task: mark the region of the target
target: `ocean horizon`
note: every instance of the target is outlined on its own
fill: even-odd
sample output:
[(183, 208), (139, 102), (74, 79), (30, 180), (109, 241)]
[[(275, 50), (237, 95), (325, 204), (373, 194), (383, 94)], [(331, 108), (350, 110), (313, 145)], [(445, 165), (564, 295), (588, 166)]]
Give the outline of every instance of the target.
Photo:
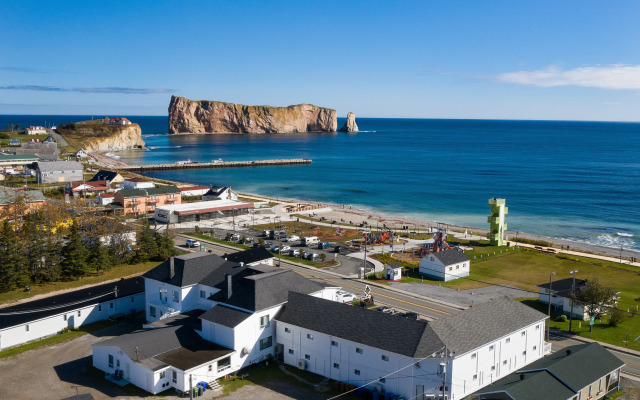
[[(428, 119), (356, 118), (360, 133), (316, 133), (261, 135), (220, 134), (216, 135), (167, 135), (168, 117), (126, 116), (140, 125), (147, 150), (118, 152), (123, 161), (144, 164), (169, 163), (185, 160), (205, 162), (220, 158), (226, 161), (281, 158), (311, 158), (312, 165), (152, 172), (148, 176), (205, 185), (229, 185), (240, 191), (274, 197), (293, 198), (347, 205), (390, 214), (460, 225), (488, 228), (489, 198), (505, 198), (509, 211), (507, 218), (509, 236), (521, 232), (615, 248), (640, 250), (640, 123), (618, 122)], [(92, 116), (52, 116), (2, 115), (0, 125), (3, 129), (10, 123), (24, 126), (54, 124), (87, 119)], [(343, 125), (345, 118), (338, 118), (338, 127)]]

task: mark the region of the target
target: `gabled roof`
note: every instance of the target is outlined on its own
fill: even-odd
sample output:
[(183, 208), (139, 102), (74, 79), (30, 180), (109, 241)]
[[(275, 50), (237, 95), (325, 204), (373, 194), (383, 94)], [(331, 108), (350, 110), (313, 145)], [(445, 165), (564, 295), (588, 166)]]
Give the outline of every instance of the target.
[(565, 348), (536, 361), (494, 383), (480, 390), (476, 395), (480, 395), (484, 399), (492, 398), (490, 393), (505, 392), (515, 400), (536, 400), (540, 399), (553, 400), (566, 400), (576, 395), (579, 391), (615, 370), (622, 367), (624, 363), (597, 343), (588, 343)]
[(216, 323), (227, 327), (234, 328), (242, 322), (251, 316), (252, 314), (229, 307), (228, 307), (223, 304), (218, 304), (200, 316), (201, 319)]
[(527, 326), (546, 319), (547, 315), (506, 296), (475, 305), (461, 312), (434, 321), (430, 324), (449, 350), (461, 355), (482, 345), (492, 342)]
[(274, 258), (273, 254), (263, 247), (254, 247), (249, 249), (229, 254), (226, 257), (227, 260), (232, 262), (248, 264), (263, 261)]
[(319, 298), (290, 291), (288, 297), (288, 301), (274, 318), (283, 323), (293, 325), (391, 352), (414, 358), (424, 358), (442, 350), (445, 346), (426, 321), (409, 319)]
[(83, 171), (84, 167), (80, 162), (72, 161), (51, 161), (49, 162), (36, 162), (36, 168), (43, 172), (48, 172), (63, 171), (72, 170)]
[(100, 170), (93, 176), (93, 178), (89, 181), (111, 181), (119, 175), (119, 173), (114, 171)]
[(171, 259), (167, 260), (144, 274), (143, 277), (171, 284), (175, 286), (182, 287), (188, 286), (199, 283), (207, 284), (212, 287), (223, 280), (225, 273), (231, 273), (239, 265), (227, 261), (217, 255), (210, 253), (196, 252), (178, 256), (172, 257), (174, 264), (174, 275), (170, 277), (170, 267)]
[(291, 270), (277, 268), (264, 265), (260, 265), (255, 267), (251, 267), (232, 277), (232, 293), (229, 299), (225, 280), (215, 287), (222, 289), (212, 296), (211, 300), (252, 311), (257, 311), (269, 308), (286, 302), (288, 298), (288, 292), (292, 290), (302, 293), (309, 294), (321, 291), (323, 287)]
[(209, 188), (205, 186), (182, 186), (184, 187), (179, 187), (179, 190), (182, 192), (187, 191), (200, 190), (204, 190)]
[(203, 195), (206, 196), (219, 196), (229, 187), (215, 186), (211, 186), (209, 191), (208, 191)]
[[(571, 293), (573, 285), (573, 278), (565, 278), (552, 281), (551, 288), (554, 293), (559, 296), (564, 297), (571, 297)], [(580, 291), (587, 287), (588, 280), (584, 279), (575, 279), (575, 291)], [(549, 281), (543, 284), (537, 285), (537, 287), (544, 289), (549, 289)]]
[(445, 251), (431, 253), (429, 254), (434, 256), (443, 263), (444, 266), (455, 264), (462, 262), (471, 261), (468, 257), (464, 252), (456, 250), (443, 250)]
[(109, 188), (106, 183), (105, 181), (87, 181), (85, 182), (72, 182), (71, 185), (72, 190), (78, 190), (77, 188), (82, 186), (86, 187), (86, 190), (108, 190)]
[(123, 189), (118, 192), (125, 198), (136, 197), (144, 197), (148, 195), (178, 194), (179, 194), (180, 190), (174, 185), (169, 185), (167, 186), (161, 186), (152, 188), (140, 189)]
[(15, 190), (8, 188), (4, 187), (0, 187), (0, 205), (10, 204), (14, 202), (17, 197), (24, 196), (28, 202), (42, 202), (46, 201), (46, 199), (41, 191), (37, 190), (26, 190), (28, 191), (20, 190)]

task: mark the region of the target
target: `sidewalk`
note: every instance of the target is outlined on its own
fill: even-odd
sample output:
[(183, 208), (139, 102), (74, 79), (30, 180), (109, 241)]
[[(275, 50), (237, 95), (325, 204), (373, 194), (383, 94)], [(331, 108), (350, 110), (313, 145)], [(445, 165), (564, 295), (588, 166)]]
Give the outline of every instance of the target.
[(604, 347), (608, 349), (613, 350), (633, 356), (640, 357), (640, 352), (629, 348), (615, 345), (604, 342), (591, 339), (580, 336), (558, 331), (551, 329), (550, 332), (555, 335), (564, 337), (570, 339), (587, 343), (592, 343), (596, 342), (600, 344)]
[[(553, 250), (555, 250), (556, 254), (565, 254), (596, 259), (613, 262), (620, 263), (620, 258), (599, 255), (575, 251), (562, 249), (558, 249), (554, 247)], [(546, 249), (546, 246), (538, 246), (520, 242), (510, 241), (514, 245), (535, 249), (536, 248), (541, 248)], [(640, 262), (633, 262), (627, 261), (623, 259), (622, 264), (640, 267)]]

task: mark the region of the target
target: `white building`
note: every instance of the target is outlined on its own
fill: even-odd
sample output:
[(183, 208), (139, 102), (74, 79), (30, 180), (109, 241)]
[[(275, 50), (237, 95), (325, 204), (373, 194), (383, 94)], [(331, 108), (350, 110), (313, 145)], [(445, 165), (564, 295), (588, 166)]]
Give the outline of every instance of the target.
[(30, 126), (26, 128), (25, 129), (25, 134), (28, 135), (42, 135), (47, 134), (47, 129), (41, 126)]
[(419, 266), (419, 274), (443, 281), (448, 281), (468, 276), (470, 271), (470, 260), (462, 251), (454, 250), (444, 250), (444, 251), (428, 253), (420, 259)]
[(77, 328), (84, 325), (114, 317), (127, 315), (144, 310), (144, 286), (142, 277), (136, 277), (75, 291), (0, 309), (0, 350), (15, 346), (56, 334), (67, 328)]
[[(546, 304), (550, 302), (555, 311), (566, 315), (570, 315), (572, 311), (572, 297), (573, 299), (573, 319), (588, 320), (589, 316), (585, 311), (584, 307), (580, 302), (576, 300), (572, 292), (574, 290), (577, 292), (584, 290), (588, 284), (588, 279), (575, 279), (575, 289), (573, 277), (556, 280), (551, 283), (551, 294), (550, 291), (550, 283), (538, 285), (539, 289), (539, 302)], [(616, 296), (611, 300), (612, 306), (617, 304), (618, 297)]]
[(187, 186), (179, 187), (182, 196), (192, 197), (193, 196), (201, 196), (208, 192), (210, 188), (205, 186), (201, 186), (195, 185), (197, 186)]
[(246, 250), (233, 253), (225, 256), (224, 258), (229, 261), (248, 266), (255, 266), (261, 264), (273, 266), (274, 255), (264, 247), (255, 247)]
[(233, 215), (237, 216), (248, 213), (248, 210), (254, 208), (253, 203), (250, 203), (227, 199), (222, 199), (218, 200), (203, 201), (179, 204), (156, 206), (154, 215), (155, 221), (166, 223), (176, 223), (206, 220), (210, 220), (222, 217), (230, 217)]
[(74, 161), (51, 161), (47, 162), (35, 162), (36, 180), (37, 183), (58, 183), (83, 181), (83, 172), (84, 168), (81, 163)]
[(210, 186), (209, 190), (203, 194), (202, 201), (215, 200), (219, 200), (223, 199), (232, 200), (237, 200), (238, 198), (237, 193), (230, 188), (232, 187)]
[(113, 193), (101, 193), (97, 195), (97, 203), (101, 205), (106, 205), (112, 203), (113, 203), (115, 194)]
[(449, 400), (461, 399), (523, 366), (540, 358), (550, 351), (550, 345), (544, 342), (544, 325), (546, 315), (507, 297), (482, 303), (460, 313), (431, 322), (403, 318), (366, 309), (320, 299), (290, 291), (288, 302), (276, 317), (276, 340), (283, 350), (284, 362), (326, 377), (358, 386), (366, 384), (369, 389), (413, 399), (435, 399), (442, 391), (442, 367), (446, 367), (445, 394)]
[(399, 263), (391, 263), (393, 264), (388, 264), (384, 266), (385, 270), (385, 279), (394, 281), (396, 280), (400, 280), (401, 278), (402, 265)]
[(153, 181), (149, 181), (141, 178), (132, 178), (128, 179), (123, 180), (123, 188), (126, 189), (138, 189), (152, 188), (156, 187)]

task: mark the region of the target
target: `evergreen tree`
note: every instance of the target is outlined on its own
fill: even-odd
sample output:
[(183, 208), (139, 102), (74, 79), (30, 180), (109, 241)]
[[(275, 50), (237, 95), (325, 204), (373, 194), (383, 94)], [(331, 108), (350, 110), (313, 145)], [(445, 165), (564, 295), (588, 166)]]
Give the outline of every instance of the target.
[(104, 245), (98, 240), (90, 249), (90, 256), (89, 260), (92, 267), (98, 274), (102, 269), (102, 271), (110, 269), (114, 265), (115, 261), (114, 256), (110, 252), (108, 247)]
[(165, 233), (161, 234), (156, 234), (156, 242), (158, 250), (156, 259), (159, 261), (163, 261), (168, 259), (169, 257), (177, 255), (177, 251), (174, 244), (173, 240), (169, 232), (165, 231)]
[(158, 253), (158, 247), (152, 231), (147, 219), (144, 219), (143, 224), (137, 235), (136, 257), (135, 258), (136, 262), (146, 262), (157, 257)]
[(11, 225), (5, 220), (0, 229), (0, 292), (7, 291), (17, 286), (23, 286), (29, 283), (26, 256), (18, 236), (14, 231)]
[(62, 249), (61, 254), (62, 257), (61, 268), (62, 277), (66, 279), (76, 278), (85, 275), (88, 269), (87, 263), (89, 252), (82, 242), (77, 220), (74, 219), (68, 235), (65, 238), (65, 244)]

